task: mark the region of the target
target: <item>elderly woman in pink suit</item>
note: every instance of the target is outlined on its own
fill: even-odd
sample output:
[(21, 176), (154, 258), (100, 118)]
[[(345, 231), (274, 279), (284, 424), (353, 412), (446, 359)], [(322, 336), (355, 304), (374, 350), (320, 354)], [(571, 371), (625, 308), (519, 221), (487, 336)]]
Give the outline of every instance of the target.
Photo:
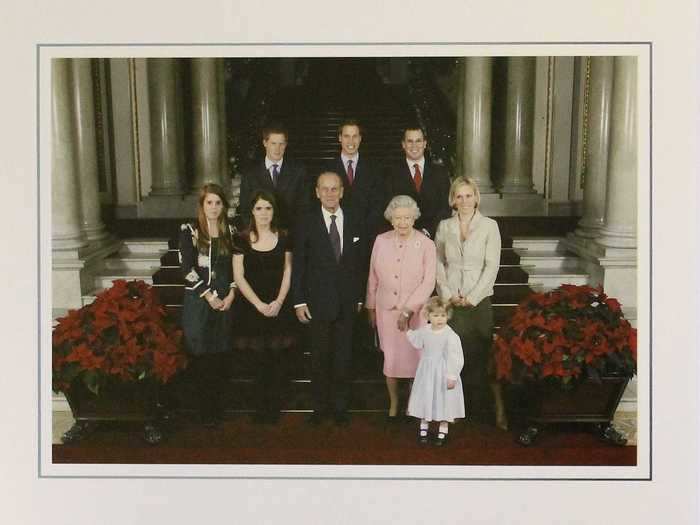
[(407, 195), (398, 195), (391, 200), (383, 215), (393, 225), (393, 230), (377, 236), (371, 255), (366, 302), (370, 323), (377, 327), (381, 348), (384, 354), (384, 372), (389, 396), (389, 421), (397, 421), (399, 408), (399, 380), (414, 378), (420, 356), (406, 338), (406, 329), (418, 329), (424, 323), (419, 313), (433, 292), (436, 280), (436, 248), (432, 240), (412, 227), (420, 215), (416, 201)]

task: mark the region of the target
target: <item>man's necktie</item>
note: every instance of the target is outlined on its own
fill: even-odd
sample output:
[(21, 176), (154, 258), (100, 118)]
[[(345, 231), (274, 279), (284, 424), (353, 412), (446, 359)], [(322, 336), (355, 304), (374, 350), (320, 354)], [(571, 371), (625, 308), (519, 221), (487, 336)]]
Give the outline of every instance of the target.
[(278, 168), (278, 164), (273, 164), (272, 167), (272, 182), (274, 187), (276, 187), (278, 182), (279, 173)]
[(339, 262), (341, 255), (341, 245), (339, 232), (336, 223), (336, 215), (331, 215), (331, 224), (329, 230), (329, 234), (331, 243), (334, 253), (337, 262)]
[(348, 160), (347, 173), (348, 180), (350, 185), (354, 184), (353, 183), (354, 177), (354, 171), (352, 165), (353, 161), (352, 160)]
[(414, 178), (414, 182), (416, 189), (417, 192), (420, 193), (420, 191), (422, 183), (422, 175), (420, 169), (419, 163), (415, 163), (414, 166), (415, 171)]

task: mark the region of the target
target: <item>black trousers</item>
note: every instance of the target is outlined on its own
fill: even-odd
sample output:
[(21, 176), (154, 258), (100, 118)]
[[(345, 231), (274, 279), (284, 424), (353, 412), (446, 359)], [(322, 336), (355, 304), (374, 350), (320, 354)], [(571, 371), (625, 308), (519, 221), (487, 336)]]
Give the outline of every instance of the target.
[(195, 391), (196, 407), (202, 421), (209, 421), (222, 417), (224, 409), (223, 398), (228, 379), (229, 379), (227, 354), (222, 352), (190, 356), (189, 370)]
[(461, 375), (467, 412), (473, 415), (476, 420), (487, 418), (493, 413), (493, 402), (490, 386), (492, 375), (490, 368), (492, 364), (492, 350), (493, 312), (490, 298), (486, 297), (477, 306), (469, 308), (455, 307), (449, 324), (460, 337), (465, 360)]
[(319, 413), (324, 412), (343, 412), (347, 410), (349, 402), (352, 349), (352, 337), (354, 316), (351, 312), (331, 321), (317, 321), (312, 319), (310, 324), (311, 346), (311, 363), (312, 367), (311, 382), (314, 411)]

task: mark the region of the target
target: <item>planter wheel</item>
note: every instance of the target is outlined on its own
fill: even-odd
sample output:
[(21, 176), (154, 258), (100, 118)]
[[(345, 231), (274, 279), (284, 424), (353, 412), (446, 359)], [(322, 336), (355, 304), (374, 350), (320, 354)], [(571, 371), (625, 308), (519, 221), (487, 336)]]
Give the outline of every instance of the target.
[(62, 436), (60, 441), (64, 444), (72, 444), (80, 442), (86, 437), (94, 432), (97, 427), (97, 423), (92, 421), (78, 420)]
[(156, 445), (160, 444), (164, 436), (162, 430), (156, 426), (156, 424), (152, 422), (147, 422), (144, 427), (144, 439), (148, 444), (152, 445)]
[(539, 427), (534, 426), (530, 426), (517, 437), (517, 441), (520, 445), (525, 446), (530, 446), (533, 444), (539, 433)]
[(628, 440), (625, 434), (617, 430), (612, 423), (604, 423), (598, 425), (599, 434), (601, 439), (605, 442), (617, 446), (625, 446)]

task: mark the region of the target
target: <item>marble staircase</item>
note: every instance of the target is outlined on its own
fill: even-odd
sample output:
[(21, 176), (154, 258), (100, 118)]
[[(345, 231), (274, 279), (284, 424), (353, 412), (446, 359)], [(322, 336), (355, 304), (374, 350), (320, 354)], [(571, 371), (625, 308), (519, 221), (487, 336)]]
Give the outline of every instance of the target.
[(83, 304), (90, 304), (100, 292), (111, 287), (113, 281), (118, 279), (133, 280), (142, 280), (149, 284), (153, 284), (153, 276), (161, 266), (161, 258), (168, 248), (168, 243), (165, 239), (141, 238), (125, 239), (119, 251), (103, 260), (101, 269), (94, 274), (94, 289), (82, 297)]
[(530, 236), (526, 237), (514, 237), (512, 244), (514, 252), (519, 256), (520, 264), (523, 269), (528, 275), (528, 284), (538, 289), (546, 291), (557, 287), (563, 284), (573, 284), (578, 285), (589, 284), (589, 276), (584, 269), (576, 255), (566, 250), (562, 238), (545, 236)]

